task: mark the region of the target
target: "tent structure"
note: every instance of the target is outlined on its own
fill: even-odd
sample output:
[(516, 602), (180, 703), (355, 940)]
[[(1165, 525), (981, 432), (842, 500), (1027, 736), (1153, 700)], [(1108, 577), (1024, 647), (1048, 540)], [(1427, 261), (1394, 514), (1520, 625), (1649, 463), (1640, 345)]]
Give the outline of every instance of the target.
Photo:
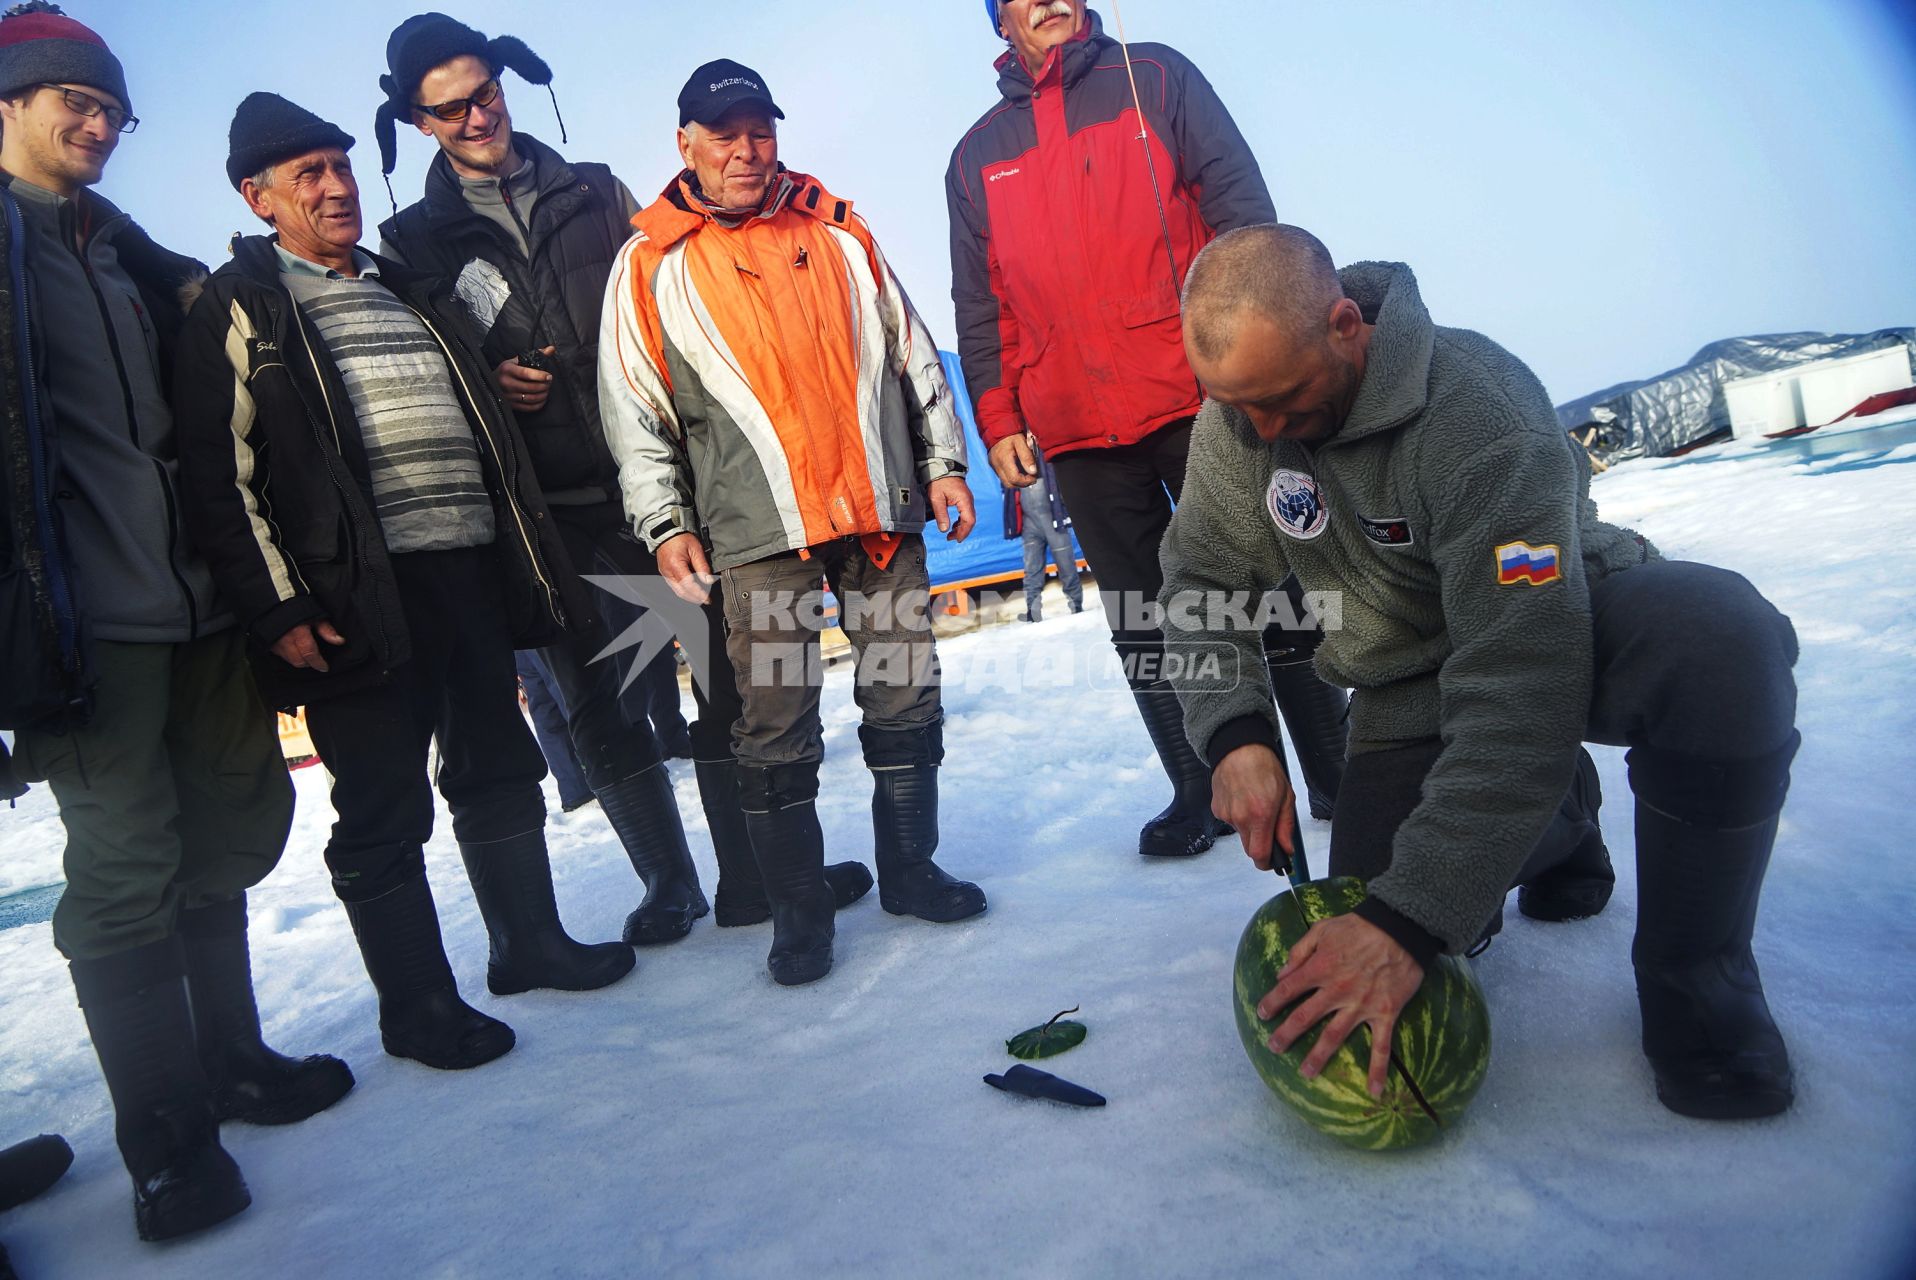
[[(1559, 421), (1603, 464), (1640, 456), (1668, 456), (1732, 430), (1732, 403), (1726, 385), (1804, 365), (1859, 356), (1876, 351), (1899, 348), (1916, 357), (1916, 327), (1849, 335), (1808, 332), (1749, 336), (1722, 340), (1703, 347), (1687, 364), (1650, 379), (1619, 384), (1557, 407)], [(1821, 426), (1821, 420), (1797, 425)]]
[(971, 407), (971, 402), (957, 354), (941, 351), (940, 356), (965, 433), (969, 467), (967, 478), (976, 503), (977, 527), (962, 544), (949, 543), (932, 527), (926, 534), (928, 570), (934, 594), (955, 583), (974, 583), (980, 579), (1002, 578), (1010, 582), (1022, 574), (1022, 540), (1005, 537), (1002, 514), (1006, 492), (991, 468)]

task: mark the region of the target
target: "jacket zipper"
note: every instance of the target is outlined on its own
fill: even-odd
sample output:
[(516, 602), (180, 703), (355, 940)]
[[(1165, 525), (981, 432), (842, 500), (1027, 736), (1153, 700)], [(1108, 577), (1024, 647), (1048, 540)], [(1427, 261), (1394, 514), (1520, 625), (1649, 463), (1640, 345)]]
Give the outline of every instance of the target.
[(547, 568), (525, 520), (525, 516), (515, 492), (516, 470), (508, 471), (506, 454), (500, 447), (450, 346), (423, 311), (408, 304), (437, 342), (448, 365), (458, 382), (472, 416), (484, 436), (501, 475), (505, 504), (512, 512), (517, 530), (529, 556), (534, 574), (547, 593), (549, 604), (562, 628), (569, 622), (558, 592), (548, 576)]
[[(121, 389), (130, 442), (137, 451), (145, 452), (141, 444), (135, 399), (126, 375), (125, 361), (111, 313), (86, 252), (76, 246), (74, 250), (95, 299)], [(186, 603), (188, 640), (198, 637), (198, 619), (197, 602), (178, 565), (178, 512), (163, 463), (147, 454), (155, 469), (163, 497), (168, 521), (166, 553), (169, 570)]]
[[(293, 313), (319, 389), (333, 441), (332, 457), (344, 463), (343, 449), (335, 412), (313, 345), (314, 336), (302, 311), (288, 293), (286, 300)], [(342, 513), (347, 523), (354, 556), (369, 583), (372, 578), (372, 563), (363, 550), (364, 538), (356, 520), (347, 490), (329, 461), (327, 469), (329, 479), (339, 494)], [(372, 597), (374, 623), (380, 640), (382, 659), (390, 657), (393, 649), (376, 592)], [(308, 403), (295, 384), (294, 389), (324, 457), (325, 437)]]
[[(33, 352), (32, 325), (28, 274), (25, 267), (25, 229), (18, 206), (10, 192), (3, 192), (10, 234), (9, 264), (15, 289), (15, 313), (20, 335), (21, 377), (26, 415), (33, 438), (32, 459), (38, 508), (35, 513), (36, 528), (44, 549), (49, 594), (52, 598), (63, 673), (71, 678), (81, 675), (82, 667), (78, 644), (77, 612), (67, 570), (63, 540), (53, 512), (51, 453), (46, 426), (41, 416)], [(69, 707), (84, 702), (84, 690), (68, 697)]]

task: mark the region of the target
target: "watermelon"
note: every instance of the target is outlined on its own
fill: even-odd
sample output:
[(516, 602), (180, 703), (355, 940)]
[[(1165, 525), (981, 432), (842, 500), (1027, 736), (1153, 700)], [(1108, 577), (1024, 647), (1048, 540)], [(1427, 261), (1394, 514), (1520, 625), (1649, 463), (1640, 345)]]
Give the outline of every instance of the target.
[(1402, 1012), (1393, 1035), (1395, 1056), (1381, 1100), (1368, 1092), (1370, 1032), (1359, 1027), (1314, 1080), (1302, 1077), (1298, 1069), (1317, 1040), (1320, 1028), (1313, 1027), (1281, 1055), (1270, 1052), (1267, 1039), (1290, 1011), (1288, 1007), (1270, 1022), (1258, 1018), (1257, 1004), (1272, 988), (1290, 950), (1315, 921), (1350, 911), (1366, 897), (1363, 881), (1346, 877), (1309, 882), (1270, 899), (1251, 919), (1240, 938), (1235, 969), (1235, 1016), (1243, 1044), (1264, 1082), (1311, 1126), (1351, 1146), (1369, 1150), (1403, 1149), (1431, 1141), (1460, 1118), (1488, 1071), (1491, 1031), (1484, 996), (1464, 959), (1441, 955), (1426, 973), (1422, 986)]

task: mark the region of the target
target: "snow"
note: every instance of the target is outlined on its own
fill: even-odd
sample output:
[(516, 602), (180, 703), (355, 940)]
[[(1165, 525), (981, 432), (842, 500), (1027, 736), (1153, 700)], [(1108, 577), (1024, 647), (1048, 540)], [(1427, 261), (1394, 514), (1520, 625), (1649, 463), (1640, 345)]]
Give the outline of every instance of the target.
[[(697, 928), (683, 944), (642, 953), (637, 975), (599, 994), (486, 995), (484, 937), (444, 819), (428, 859), (454, 964), (466, 996), (518, 1029), (517, 1051), (474, 1073), (442, 1074), (380, 1053), (373, 996), (319, 858), (330, 817), (319, 770), (298, 772), (298, 822), (282, 868), (252, 895), (255, 972), (270, 1041), (287, 1052), (333, 1051), (352, 1062), (360, 1086), (334, 1110), (284, 1130), (227, 1127), (256, 1204), (231, 1225), (163, 1249), (136, 1242), (104, 1088), (46, 924), (0, 932), (0, 1142), (58, 1129), (79, 1152), (72, 1173), (46, 1197), (0, 1218), (0, 1234), (25, 1277), (812, 1275), (1676, 1275), (1871, 1277), (1909, 1274), (1916, 1231), (1916, 936), (1909, 789), (1916, 772), (1916, 512), (1909, 423), (1855, 429), (1826, 457), (1796, 441), (1624, 464), (1594, 482), (1606, 518), (1640, 527), (1668, 553), (1743, 571), (1795, 620), (1801, 639), (1801, 751), (1757, 938), (1767, 989), (1799, 1067), (1796, 1109), (1773, 1121), (1713, 1126), (1662, 1109), (1638, 1050), (1628, 954), (1635, 891), (1622, 754), (1598, 748), (1620, 885), (1596, 921), (1541, 926), (1516, 914), (1477, 967), (1496, 1017), (1494, 1066), (1466, 1122), (1433, 1148), (1386, 1157), (1344, 1151), (1299, 1124), (1260, 1083), (1239, 1047), (1231, 1013), (1231, 958), (1241, 923), (1278, 885), (1227, 842), (1193, 862), (1144, 864), (1133, 853), (1136, 828), (1167, 792), (1093, 612), (943, 642), (949, 718), (941, 862), (988, 889), (990, 913), (954, 927), (890, 918), (871, 897), (840, 916), (837, 970), (813, 988), (777, 989), (762, 970), (769, 930)], [(614, 938), (638, 885), (596, 807), (561, 817), (549, 825), (563, 914), (579, 938)], [(1095, 1113), (1009, 1098), (980, 1081), (1008, 1064), (1002, 1040), (1075, 1004), (1092, 1031), (1084, 1046), (1044, 1065), (1111, 1098)], [(829, 678), (822, 815), (832, 854), (869, 858), (868, 794), (843, 670)], [(43, 789), (4, 820), (8, 889), (57, 879), (60, 833)], [(715, 875), (690, 769), (678, 765), (677, 792), (708, 889)], [(1311, 822), (1306, 835), (1321, 859), (1328, 829)]]

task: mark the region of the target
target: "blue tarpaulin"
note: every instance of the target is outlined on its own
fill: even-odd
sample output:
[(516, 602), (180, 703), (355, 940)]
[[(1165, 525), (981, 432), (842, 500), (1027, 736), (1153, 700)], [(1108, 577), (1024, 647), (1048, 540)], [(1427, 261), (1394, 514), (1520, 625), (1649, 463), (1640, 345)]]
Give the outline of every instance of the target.
[(991, 468), (971, 408), (971, 403), (957, 354), (940, 351), (940, 357), (965, 434), (969, 466), (967, 480), (976, 504), (977, 527), (961, 545), (948, 542), (933, 525), (926, 528), (929, 577), (935, 589), (939, 584), (999, 574), (1022, 572), (1023, 559), (1021, 538), (1006, 539), (1003, 519), (1004, 489)]

